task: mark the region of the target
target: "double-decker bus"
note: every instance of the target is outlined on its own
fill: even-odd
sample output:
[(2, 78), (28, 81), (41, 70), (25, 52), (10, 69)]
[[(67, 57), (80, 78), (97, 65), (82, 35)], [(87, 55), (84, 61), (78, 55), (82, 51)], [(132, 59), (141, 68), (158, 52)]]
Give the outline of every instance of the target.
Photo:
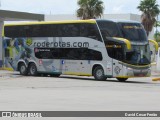
[(12, 69), (19, 71), (21, 75), (29, 75), (34, 76), (40, 73), (43, 74), (48, 74), (55, 77), (59, 77), (61, 74), (68, 75), (89, 76), (93, 76), (97, 80), (105, 80), (108, 78), (116, 78), (120, 81), (125, 81), (131, 77), (145, 77), (150, 76), (151, 72), (151, 56), (149, 44), (145, 31), (142, 25), (138, 22), (126, 21), (100, 20), (93, 20), (80, 20), (64, 21), (42, 22), (21, 23), (17, 24), (9, 24), (4, 26), (3, 43), (4, 67), (14, 68)]

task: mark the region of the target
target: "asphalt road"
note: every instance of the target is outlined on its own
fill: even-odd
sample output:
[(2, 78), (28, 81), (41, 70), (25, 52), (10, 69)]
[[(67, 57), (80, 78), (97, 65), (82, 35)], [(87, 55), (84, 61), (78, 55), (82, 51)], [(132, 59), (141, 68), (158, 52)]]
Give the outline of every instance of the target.
[(154, 77), (142, 78), (130, 78), (127, 82), (123, 83), (119, 82), (115, 79), (109, 79), (105, 81), (97, 81), (90, 77), (68, 76), (62, 76), (58, 78), (48, 77), (38, 77), (22, 76), (18, 73), (14, 73), (10, 72), (11, 73), (4, 74), (0, 76), (0, 111), (160, 111), (160, 82), (153, 82), (152, 79)]

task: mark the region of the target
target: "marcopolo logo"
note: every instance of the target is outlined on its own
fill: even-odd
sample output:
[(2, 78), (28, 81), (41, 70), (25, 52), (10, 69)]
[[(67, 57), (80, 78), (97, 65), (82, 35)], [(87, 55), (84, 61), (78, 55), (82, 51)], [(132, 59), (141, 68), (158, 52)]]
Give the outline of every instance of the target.
[(34, 47), (41, 47), (45, 48), (45, 47), (49, 48), (47, 47), (60, 47), (67, 48), (65, 47), (70, 48), (72, 47), (77, 48), (75, 47), (82, 48), (88, 48), (89, 47), (89, 43), (87, 42), (72, 42), (74, 43), (66, 42), (49, 42), (43, 41), (45, 42), (34, 42)]

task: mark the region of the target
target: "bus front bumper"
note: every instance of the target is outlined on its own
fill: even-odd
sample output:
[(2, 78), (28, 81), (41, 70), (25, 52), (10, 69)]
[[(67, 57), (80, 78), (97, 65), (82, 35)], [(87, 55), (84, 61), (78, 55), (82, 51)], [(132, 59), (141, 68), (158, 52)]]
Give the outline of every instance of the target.
[(147, 77), (151, 76), (151, 68), (130, 68), (128, 67), (126, 68), (127, 72), (126, 70), (126, 75), (130, 77)]
[(139, 77), (147, 77), (151, 76), (151, 68), (134, 68), (126, 67), (123, 72), (123, 76), (116, 76), (119, 78), (126, 78)]

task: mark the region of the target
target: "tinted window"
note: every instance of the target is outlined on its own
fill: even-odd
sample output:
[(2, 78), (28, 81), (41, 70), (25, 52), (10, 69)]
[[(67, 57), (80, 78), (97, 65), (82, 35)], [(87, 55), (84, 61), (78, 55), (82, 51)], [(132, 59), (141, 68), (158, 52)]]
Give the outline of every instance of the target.
[(35, 56), (40, 59), (61, 59), (76, 60), (102, 60), (102, 56), (101, 52), (85, 48), (35, 48)]
[(8, 37), (13, 37), (11, 38), (16, 37), (26, 36), (26, 32), (23, 26), (16, 26), (18, 27), (12, 26), (8, 26), (10, 27), (5, 27), (4, 30), (5, 36)]
[(120, 37), (121, 35), (119, 29), (117, 25), (117, 23), (109, 21), (97, 21), (99, 27), (103, 37), (105, 40), (105, 37)]
[(126, 53), (125, 62), (130, 64), (141, 65), (145, 65), (150, 64), (151, 60), (150, 56), (150, 52), (149, 45), (134, 46), (133, 44), (131, 51), (130, 49), (130, 51), (126, 51)]
[(80, 36), (80, 25), (78, 24), (62, 24), (58, 25), (55, 26), (57, 26), (58, 34), (57, 36), (62, 37), (73, 37)]
[(113, 42), (111, 41), (107, 41), (105, 42), (108, 55), (110, 57), (117, 60), (123, 61), (124, 59), (124, 49), (122, 44)]
[(123, 37), (129, 40), (134, 41), (146, 41), (147, 39), (146, 33), (142, 25), (138, 23), (118, 23), (119, 26), (121, 30)]
[(96, 24), (91, 24), (83, 23), (85, 24), (79, 23), (77, 24), (75, 23), (71, 24), (56, 24), (38, 25), (28, 25), (10, 26), (6, 26), (4, 30), (5, 32), (5, 36), (8, 37), (14, 38), (19, 37), (86, 37), (101, 41), (101, 38), (98, 30)]
[(86, 37), (98, 40), (98, 41), (102, 41), (101, 37), (96, 24), (82, 24), (80, 28), (81, 29), (80, 36), (82, 37)]

